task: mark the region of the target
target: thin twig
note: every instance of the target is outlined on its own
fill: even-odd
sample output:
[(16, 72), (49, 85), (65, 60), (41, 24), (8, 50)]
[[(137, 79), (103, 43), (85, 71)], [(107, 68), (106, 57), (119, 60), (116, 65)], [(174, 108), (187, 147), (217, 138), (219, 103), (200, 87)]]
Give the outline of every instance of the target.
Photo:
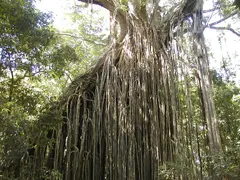
[(216, 10), (220, 10), (218, 9), (229, 7), (229, 5), (223, 4), (217, 4), (214, 8), (206, 10), (203, 10), (203, 13), (208, 13)]
[(240, 37), (240, 33), (237, 32), (233, 29), (229, 27), (217, 27), (211, 26), (208, 28), (219, 30), (226, 30), (230, 31), (239, 37)]
[(216, 7), (211, 9), (205, 10), (203, 10), (203, 13), (207, 13), (221, 9), (219, 8), (221, 7)]
[(89, 43), (93, 43), (93, 44), (102, 46), (106, 46), (106, 44), (98, 42), (92, 41), (94, 40), (87, 39), (82, 37), (67, 33), (58, 33), (58, 35), (67, 36), (77, 39), (78, 39), (89, 42)]

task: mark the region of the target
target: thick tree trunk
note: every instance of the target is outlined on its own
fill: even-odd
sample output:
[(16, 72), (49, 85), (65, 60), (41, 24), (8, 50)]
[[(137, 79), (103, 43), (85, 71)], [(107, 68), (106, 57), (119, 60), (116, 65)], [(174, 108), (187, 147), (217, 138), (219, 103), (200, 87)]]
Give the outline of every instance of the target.
[[(68, 180), (72, 179), (95, 180), (99, 179), (120, 180), (127, 179), (132, 180), (165, 179), (167, 175), (173, 179), (186, 179), (203, 178), (202, 172), (205, 165), (201, 155), (206, 156), (208, 152), (215, 153), (220, 152), (221, 148), (216, 118), (211, 92), (211, 85), (208, 72), (208, 61), (203, 39), (201, 18), (202, 1), (196, 1), (193, 9), (188, 8), (190, 0), (184, 3), (180, 3), (169, 9), (153, 4), (151, 12), (146, 12), (146, 3), (129, 2), (126, 11), (121, 9), (121, 3), (117, 1), (105, 0), (95, 1), (91, 1), (108, 9), (115, 15), (120, 26), (121, 31), (109, 49), (104, 53), (96, 67), (86, 74), (76, 79), (69, 88), (69, 94), (62, 98), (61, 104), (66, 104), (66, 121), (57, 134), (57, 142), (55, 148), (55, 154), (54, 169), (59, 169), (64, 175), (64, 179)], [(194, 132), (203, 133), (207, 132), (209, 141), (209, 152), (199, 149), (200, 145), (204, 143), (204, 139)], [(193, 91), (198, 87), (202, 94), (198, 96)], [(188, 18), (193, 18), (193, 24), (189, 23)], [(202, 126), (203, 122), (207, 122), (207, 128)], [(133, 11), (129, 8), (133, 5)], [(191, 32), (185, 31), (190, 28)]]

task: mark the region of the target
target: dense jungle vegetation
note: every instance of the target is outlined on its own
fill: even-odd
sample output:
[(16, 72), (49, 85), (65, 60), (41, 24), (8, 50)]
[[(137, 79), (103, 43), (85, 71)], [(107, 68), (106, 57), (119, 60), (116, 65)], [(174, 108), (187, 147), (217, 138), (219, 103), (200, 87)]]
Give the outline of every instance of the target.
[[(239, 79), (237, 71), (238, 67), (232, 68), (233, 63), (239, 61), (240, 56), (239, 51), (232, 53), (225, 43), (226, 33), (232, 33), (236, 39), (240, 37), (240, 0), (215, 0), (209, 9), (202, 9), (207, 0), (152, 1), (140, 0), (79, 0), (83, 3), (71, 7), (66, 15), (72, 20), (72, 26), (62, 31), (53, 26), (54, 19), (51, 13), (40, 12), (34, 0), (0, 0), (0, 179), (6, 180), (21, 179), (56, 179), (113, 180), (184, 179), (223, 179), (234, 180), (240, 179), (240, 92)], [(208, 66), (215, 60), (213, 48), (203, 36), (206, 29), (216, 32), (219, 42), (212, 42), (231, 53), (217, 61), (221, 68)], [(107, 9), (110, 15), (110, 24), (106, 25), (100, 9), (96, 6)]]

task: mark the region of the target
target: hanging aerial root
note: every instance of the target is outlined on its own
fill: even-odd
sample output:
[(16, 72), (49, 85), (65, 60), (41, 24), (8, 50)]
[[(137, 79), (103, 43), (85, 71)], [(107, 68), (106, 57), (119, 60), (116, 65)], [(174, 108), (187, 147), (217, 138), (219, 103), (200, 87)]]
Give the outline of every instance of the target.
[[(219, 149), (219, 140), (211, 93), (210, 81), (208, 75), (208, 62), (202, 34), (198, 35), (194, 32), (185, 33), (185, 26), (189, 25), (184, 22), (183, 6), (179, 6), (171, 15), (167, 16), (160, 21), (161, 29), (154, 25), (148, 26), (147, 22), (126, 13), (128, 23), (127, 32), (121, 41), (116, 41), (100, 58), (98, 64), (87, 73), (78, 77), (70, 86), (60, 101), (62, 107), (63, 123), (56, 131), (55, 142), (53, 148), (54, 169), (59, 171), (65, 179), (82, 179), (86, 180), (99, 179), (119, 180), (126, 179), (135, 179), (139, 180), (172, 178), (170, 179), (191, 179), (203, 177), (203, 169), (209, 168), (208, 161), (205, 157)], [(204, 144), (206, 148), (201, 150), (200, 147)]]

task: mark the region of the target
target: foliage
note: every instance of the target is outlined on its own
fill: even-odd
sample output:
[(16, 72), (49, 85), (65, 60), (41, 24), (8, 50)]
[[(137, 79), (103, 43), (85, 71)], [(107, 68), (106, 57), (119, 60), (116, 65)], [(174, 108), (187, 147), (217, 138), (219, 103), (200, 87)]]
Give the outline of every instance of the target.
[(240, 175), (239, 173), (240, 165), (240, 127), (240, 87), (236, 85), (234, 81), (229, 81), (230, 77), (229, 76), (229, 71), (226, 71), (227, 66), (223, 68), (226, 70), (222, 72), (227, 72), (227, 74), (221, 74), (214, 70), (212, 72), (212, 76), (214, 87), (214, 99), (216, 107), (216, 111), (219, 119), (220, 130), (224, 153), (222, 154), (216, 155), (214, 163), (214, 168), (218, 171), (219, 176), (224, 177), (228, 179), (239, 179)]
[(234, 5), (238, 8), (240, 8), (240, 1), (238, 0), (234, 0), (233, 6)]
[[(0, 25), (0, 47), (1, 54), (0, 72), (1, 76), (0, 95), (0, 178), (12, 179), (16, 178), (27, 179), (63, 179), (63, 174), (67, 177), (75, 176), (84, 179), (128, 177), (130, 179), (153, 179), (157, 177), (161, 179), (217, 179), (221, 178), (238, 179), (240, 166), (240, 138), (239, 130), (240, 124), (240, 99), (239, 94), (240, 88), (223, 75), (212, 71), (214, 101), (219, 122), (220, 135), (222, 142), (223, 152), (211, 144), (220, 145), (216, 141), (217, 132), (214, 110), (208, 76), (208, 67), (203, 37), (195, 32), (186, 32), (182, 26), (186, 20), (179, 18), (179, 14), (184, 17), (182, 4), (160, 20), (161, 29), (153, 23), (150, 27), (146, 27), (147, 21), (144, 17), (136, 18), (127, 11), (122, 11), (127, 22), (128, 33), (123, 42), (118, 42), (115, 36), (109, 36), (103, 32), (103, 18), (94, 17), (95, 11), (92, 7), (90, 14), (86, 14), (82, 8), (76, 8), (70, 15), (75, 23), (74, 29), (61, 32), (51, 27), (50, 15), (37, 11), (31, 0), (19, 0), (12, 2), (5, 0), (0, 3)], [(56, 102), (60, 89), (65, 87), (75, 76), (79, 76), (69, 86), (67, 97), (63, 95), (61, 101)], [(99, 59), (95, 58), (100, 54), (110, 39), (115, 42)], [(199, 22), (201, 17), (195, 17), (194, 21), (188, 20), (189, 28)], [(231, 12), (221, 5), (220, 12), (224, 15)], [(141, 1), (144, 8), (148, 1)], [(220, 1), (227, 4), (229, 1)], [(126, 1), (120, 1), (127, 5)]]
[(232, 147), (237, 144), (240, 143), (239, 135), (240, 119), (240, 88), (233, 82), (228, 82), (224, 81), (220, 75), (214, 71), (213, 72), (214, 93), (215, 91), (214, 96), (216, 106), (216, 110), (218, 115), (221, 129), (222, 141), (223, 141), (225, 146), (226, 146), (226, 150), (230, 147)]
[[(103, 50), (107, 45), (109, 41), (109, 31), (108, 27), (104, 26), (106, 20), (103, 15), (100, 15), (102, 10), (92, 5), (91, 9), (87, 9), (81, 6), (76, 6), (72, 7), (71, 11), (67, 14), (72, 21), (73, 26), (71, 29), (63, 30), (56, 30), (59, 41), (62, 45), (70, 47), (74, 50), (77, 56), (82, 61), (75, 61), (69, 62), (67, 67), (64, 69), (65, 73), (71, 81), (79, 75), (84, 73), (90, 69), (93, 65), (97, 63), (97, 58)], [(104, 13), (107, 14), (107, 12)]]
[[(33, 6), (31, 1), (20, 0), (11, 2), (13, 1), (3, 0), (5, 1), (1, 1), (1, 10), (0, 14), (1, 18), (1, 30), (0, 28), (1, 38), (0, 44), (1, 50), (1, 69), (11, 69), (10, 71), (18, 70), (22, 70), (27, 71), (33, 73), (38, 70), (35, 64), (40, 63), (41, 64), (45, 62), (40, 60), (41, 51), (42, 52), (53, 38), (53, 32), (49, 28), (49, 20), (50, 16), (46, 14), (42, 13), (36, 11)], [(26, 61), (22, 61), (23, 58)]]
[[(71, 61), (79, 61), (74, 49), (69, 46), (60, 44), (51, 25), (52, 20), (50, 14), (43, 13), (35, 9), (34, 5), (34, 1), (28, 0), (18, 0), (14, 1), (4, 0), (0, 2), (0, 75), (1, 73), (0, 82), (0, 121), (1, 125), (0, 130), (0, 175), (4, 172), (3, 176), (13, 178), (20, 173), (15, 169), (19, 169), (21, 159), (26, 156), (27, 150), (30, 146), (29, 138), (37, 134), (31, 129), (37, 125), (33, 121), (47, 108), (46, 104), (55, 100), (54, 96), (50, 98), (47, 96), (51, 93), (45, 91), (38, 86), (40, 81), (46, 77), (59, 78), (64, 75), (64, 69)], [(51, 90), (55, 89), (49, 83), (45, 89)]]
[[(103, 39), (105, 35), (100, 36), (102, 21), (98, 22), (98, 17), (92, 26), (88, 22), (90, 18), (82, 15), (82, 20), (75, 22), (81, 32), (75, 36), (68, 36), (76, 30), (60, 32), (52, 27), (52, 19), (50, 14), (43, 13), (36, 9), (32, 0), (21, 0), (13, 1), (3, 0), (0, 3), (0, 73), (1, 76), (0, 81), (0, 121), (1, 125), (0, 130), (0, 178), (13, 179), (21, 174), (21, 178), (24, 179), (31, 176), (29, 169), (33, 169), (32, 165), (24, 163), (31, 158), (31, 152), (37, 147), (44, 147), (50, 143), (51, 138), (49, 132), (55, 130), (59, 123), (59, 114), (52, 109), (54, 103), (61, 92), (73, 78), (80, 73), (85, 71), (91, 66), (93, 57), (99, 54), (105, 43), (97, 45), (94, 43)], [(46, 167), (42, 167), (32, 173), (44, 179), (61, 177), (58, 171), (51, 171)], [(89, 40), (87, 41), (80, 37), (84, 37)]]

